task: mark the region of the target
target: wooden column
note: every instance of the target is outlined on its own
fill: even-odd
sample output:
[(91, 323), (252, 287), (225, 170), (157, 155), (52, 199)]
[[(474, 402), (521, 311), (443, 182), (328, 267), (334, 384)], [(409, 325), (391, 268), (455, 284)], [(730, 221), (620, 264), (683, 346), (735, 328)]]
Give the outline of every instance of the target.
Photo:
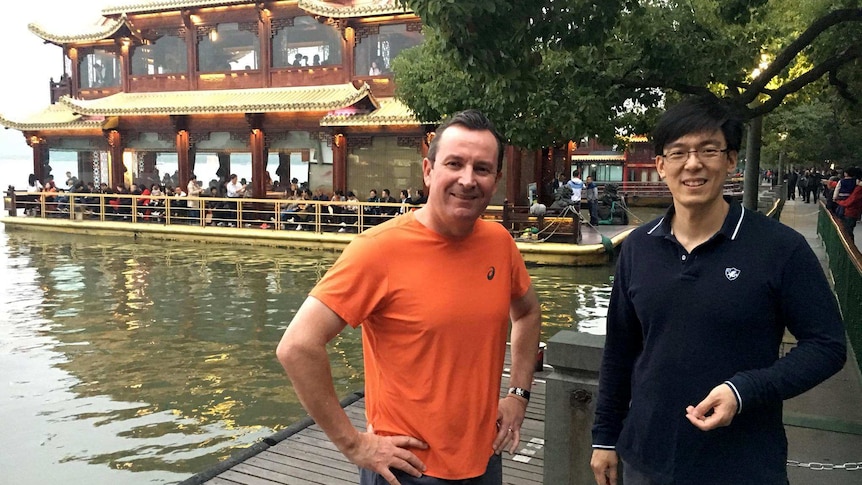
[[(426, 126), (426, 132), (422, 142), (422, 156), (423, 162), (425, 158), (427, 158), (431, 142), (436, 135), (435, 128), (434, 126)], [(422, 179), (423, 191), (426, 197), (430, 197), (430, 188), (426, 185), (423, 177)], [(420, 160), (420, 170), (422, 163)]]
[(123, 147), (120, 132), (116, 130), (111, 130), (106, 133), (106, 137), (109, 147), (108, 153), (109, 159), (109, 166), (110, 188), (113, 189), (121, 185), (125, 186), (124, 174), (126, 170), (123, 161)]
[(46, 168), (49, 162), (48, 157), (48, 151), (45, 139), (37, 136), (31, 136), (26, 139), (28, 144), (33, 149), (33, 174), (37, 177), (39, 181), (44, 183), (45, 179), (48, 175)]
[(538, 200), (548, 204), (552, 202), (551, 197), (552, 194), (545, 194), (546, 190), (542, 182), (544, 170), (544, 166), (550, 158), (551, 153), (549, 148), (543, 148), (543, 149), (535, 151), (534, 178), (537, 185), (537, 196)]
[(260, 62), (259, 69), (263, 78), (263, 87), (271, 87), (271, 80), (270, 67), (272, 64), (272, 33), (271, 18), (263, 3), (258, 3), (257, 6), (259, 14), (259, 30), (260, 34), (259, 38), (263, 40), (261, 43)]
[(507, 174), (506, 193), (506, 199), (515, 205), (521, 205), (524, 196), (520, 193), (521, 189), (521, 150), (508, 144), (505, 148), (505, 170)]
[(260, 113), (249, 113), (245, 115), (251, 129), (249, 146), (251, 150), (252, 178), (252, 192), (255, 198), (264, 198), (266, 194), (265, 168), (265, 137), (263, 129), (264, 114)]
[(340, 190), (345, 191), (347, 174), (346, 166), (347, 162), (347, 139), (342, 133), (333, 135), (333, 159), (332, 182), (333, 191)]
[(71, 85), (70, 89), (72, 97), (77, 97), (80, 89), (80, 80), (79, 65), (78, 52), (77, 48), (71, 47), (68, 50), (68, 56), (70, 60), (71, 67), (70, 80)]
[(129, 38), (123, 38), (119, 40), (120, 59), (119, 57), (120, 68), (121, 92), (129, 92), (129, 75), (130, 71), (128, 67), (130, 64), (129, 52), (130, 40)]
[(189, 9), (182, 11), (182, 18), (185, 29), (185, 34), (187, 57), (187, 64), (188, 90), (196, 91), (198, 86), (197, 69), (198, 60), (197, 55), (197, 28), (191, 19)]
[(178, 186), (184, 190), (187, 186), (191, 174), (190, 157), (190, 140), (188, 128), (188, 117), (183, 115), (171, 115), (171, 121), (176, 132), (176, 150), (178, 158)]
[(355, 72), (354, 63), (355, 65), (355, 30), (351, 27), (346, 27), (343, 32), (342, 44), (343, 62), (344, 67), (347, 71), (348, 77), (352, 78)]
[(289, 187), (290, 182), (291, 178), (290, 163), (290, 153), (283, 152), (279, 152), (278, 157), (279, 163), (275, 173), (277, 177), (280, 182), (282, 187)]

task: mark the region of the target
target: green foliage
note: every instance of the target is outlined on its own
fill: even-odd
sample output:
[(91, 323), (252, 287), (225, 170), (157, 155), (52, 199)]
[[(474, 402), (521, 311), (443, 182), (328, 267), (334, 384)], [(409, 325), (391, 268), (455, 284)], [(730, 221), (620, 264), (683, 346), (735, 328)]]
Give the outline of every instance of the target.
[[(530, 148), (552, 145), (594, 134), (608, 140), (615, 134), (644, 134), (666, 99), (681, 95), (710, 93), (730, 98), (747, 118), (763, 115), (779, 107), (786, 99), (804, 95), (801, 88), (826, 76), (838, 89), (823, 89), (850, 99), (853, 92), (862, 92), (859, 59), (851, 49), (861, 49), (858, 0), (610, 0), (601, 2), (580, 0), (477, 0), (468, 2), (449, 0), (408, 0), (404, 1), (422, 17), (426, 34), (426, 43), (400, 56), (394, 64), (399, 96), (424, 119), (435, 120), (457, 110), (472, 106), (486, 111), (513, 144)], [(851, 8), (814, 33), (805, 30), (841, 7)], [(750, 79), (764, 55), (770, 63), (759, 79)], [(802, 78), (810, 69), (831, 66), (810, 79)]]

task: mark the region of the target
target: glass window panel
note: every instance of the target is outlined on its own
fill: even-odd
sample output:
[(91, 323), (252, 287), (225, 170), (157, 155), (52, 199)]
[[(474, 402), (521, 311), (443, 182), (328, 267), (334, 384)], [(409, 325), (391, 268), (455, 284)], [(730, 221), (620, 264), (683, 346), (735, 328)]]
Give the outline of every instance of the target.
[(132, 47), (131, 58), (132, 75), (136, 76), (181, 73), (187, 72), (187, 55), (185, 38), (178, 33), (160, 36), (154, 40), (147, 40), (145, 44)]
[(215, 26), (200, 26), (198, 32), (198, 71), (203, 72), (214, 72), (259, 69), (259, 37), (256, 21), (247, 23), (222, 23)]
[(390, 71), (392, 61), (405, 49), (419, 45), (423, 39), (423, 35), (420, 31), (408, 30), (408, 24), (394, 24), (392, 25), (381, 25), (378, 33), (363, 37), (355, 49), (355, 75), (364, 76), (387, 75)]
[(423, 188), (422, 167), (422, 156), (417, 146), (399, 146), (396, 137), (375, 136), (369, 146), (351, 148), (348, 140), (347, 184), (348, 190), (354, 191), (360, 199), (366, 198), (370, 189), (376, 189), (379, 194), (382, 189), (388, 189), (395, 198), (401, 189), (419, 189)]
[(81, 88), (115, 87), (120, 85), (121, 79), (119, 69), (119, 59), (116, 53), (102, 49), (92, 49), (84, 52), (79, 62), (79, 83)]
[(309, 16), (301, 16), (290, 19), (274, 19), (273, 23), (272, 54), (273, 67), (301, 67), (323, 65), (334, 65), (341, 64), (341, 36), (335, 27), (321, 23)]

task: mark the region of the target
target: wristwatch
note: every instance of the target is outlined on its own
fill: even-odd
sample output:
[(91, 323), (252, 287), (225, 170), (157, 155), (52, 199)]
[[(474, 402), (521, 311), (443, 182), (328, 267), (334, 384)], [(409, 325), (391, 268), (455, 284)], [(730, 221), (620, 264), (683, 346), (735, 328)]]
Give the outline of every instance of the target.
[(528, 390), (518, 387), (512, 387), (508, 389), (508, 393), (518, 396), (524, 399), (529, 402), (531, 394)]

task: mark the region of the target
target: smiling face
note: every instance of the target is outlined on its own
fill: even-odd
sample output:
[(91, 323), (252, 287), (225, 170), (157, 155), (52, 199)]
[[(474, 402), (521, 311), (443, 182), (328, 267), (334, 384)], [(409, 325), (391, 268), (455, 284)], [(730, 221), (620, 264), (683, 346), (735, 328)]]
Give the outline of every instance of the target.
[(666, 182), (671, 193), (676, 207), (695, 211), (706, 210), (714, 204), (722, 204), (724, 184), (728, 173), (732, 173), (736, 167), (738, 155), (736, 151), (721, 152), (715, 159), (705, 159), (694, 150), (727, 149), (725, 137), (721, 130), (688, 134), (664, 145), (664, 155), (675, 152), (691, 152), (685, 162), (670, 162), (666, 156), (656, 156), (656, 167), (658, 172)]
[(475, 222), (483, 213), (496, 190), (498, 182), (502, 174), (497, 170), (498, 142), (493, 133), (487, 130), (471, 130), (457, 124), (447, 127), (439, 137), (435, 162), (424, 158), (423, 165), (424, 182), (429, 188), (430, 193), (427, 204), (417, 215), (420, 221), (428, 227), (444, 236), (457, 237), (465, 237), (471, 232)]

